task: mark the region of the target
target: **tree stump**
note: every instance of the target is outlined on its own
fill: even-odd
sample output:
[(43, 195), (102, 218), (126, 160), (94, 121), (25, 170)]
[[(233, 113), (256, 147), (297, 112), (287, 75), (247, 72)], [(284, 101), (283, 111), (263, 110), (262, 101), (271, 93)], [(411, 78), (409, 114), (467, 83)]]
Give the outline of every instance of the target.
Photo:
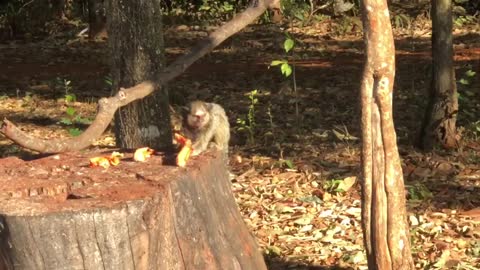
[(191, 159), (186, 169), (164, 165), (164, 157), (156, 155), (143, 163), (133, 161), (132, 154), (126, 154), (118, 166), (105, 169), (101, 167), (89, 168), (89, 157), (111, 154), (106, 152), (102, 153), (85, 152), (55, 155), (31, 161), (24, 161), (17, 158), (0, 159), (0, 239), (0, 269), (30, 269), (34, 270), (79, 269), (222, 269), (266, 269), (262, 255), (242, 219), (232, 193), (226, 166), (220, 153), (210, 152)]

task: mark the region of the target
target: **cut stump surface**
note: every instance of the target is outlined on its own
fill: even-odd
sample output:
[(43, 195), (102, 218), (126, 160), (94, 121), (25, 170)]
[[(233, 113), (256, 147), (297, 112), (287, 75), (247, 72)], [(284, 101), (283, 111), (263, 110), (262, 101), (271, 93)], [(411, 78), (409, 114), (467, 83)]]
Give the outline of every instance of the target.
[(191, 159), (186, 169), (163, 165), (163, 156), (155, 155), (145, 163), (134, 162), (130, 154), (123, 158), (118, 166), (105, 169), (101, 167), (89, 168), (89, 158), (95, 156), (107, 156), (111, 153), (88, 152), (55, 155), (31, 161), (24, 161), (17, 158), (0, 159), (0, 269), (172, 269), (266, 269), (262, 255), (244, 223), (232, 194), (226, 166), (220, 154), (208, 153)]

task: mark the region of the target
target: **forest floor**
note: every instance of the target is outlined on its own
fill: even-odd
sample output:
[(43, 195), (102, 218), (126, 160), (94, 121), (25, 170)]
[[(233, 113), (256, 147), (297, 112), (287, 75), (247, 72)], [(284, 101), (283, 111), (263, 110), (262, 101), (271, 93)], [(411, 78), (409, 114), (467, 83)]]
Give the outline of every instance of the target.
[[(361, 31), (357, 29), (339, 33), (333, 24), (323, 23), (305, 27), (287, 29), (296, 40), (296, 47), (287, 56), (283, 49), (284, 34), (277, 27), (262, 25), (252, 26), (233, 37), (191, 67), (180, 77), (169, 84), (172, 102), (180, 104), (193, 99), (202, 99), (219, 103), (225, 107), (232, 127), (231, 156), (230, 167), (235, 177), (232, 181), (234, 193), (246, 223), (256, 237), (266, 256), (270, 269), (366, 269), (360, 217), (360, 128), (359, 87), (363, 64), (363, 44)], [(455, 63), (460, 99), (459, 124), (463, 140), (458, 150), (449, 152), (437, 150), (431, 153), (423, 153), (414, 147), (427, 101), (430, 81), (430, 31), (428, 25), (417, 24), (410, 30), (396, 29), (395, 34), (397, 64), (394, 97), (394, 116), (408, 198), (408, 214), (411, 227), (412, 250), (417, 269), (480, 269), (480, 90), (480, 26), (468, 26), (455, 30)], [(13, 41), (0, 45), (0, 118), (8, 118), (30, 134), (44, 138), (65, 137), (86, 125), (68, 123), (71, 119), (84, 120), (94, 118), (97, 98), (109, 96), (107, 43), (103, 41), (91, 42), (60, 30), (48, 38), (34, 41)], [(208, 33), (201, 28), (181, 25), (166, 28), (167, 58), (170, 62)], [(17, 156), (26, 158), (32, 155), (0, 135), (0, 157)], [(258, 102), (254, 107), (255, 123), (251, 140), (236, 120), (247, 118), (253, 89)], [(278, 67), (269, 67), (271, 60), (288, 59), (295, 68), (295, 88), (292, 77), (285, 78)], [(95, 143), (99, 147), (114, 145), (114, 137), (111, 129)], [(74, 93), (77, 100), (71, 105), (66, 105), (65, 96)], [(67, 107), (76, 108), (73, 113), (67, 114)]]

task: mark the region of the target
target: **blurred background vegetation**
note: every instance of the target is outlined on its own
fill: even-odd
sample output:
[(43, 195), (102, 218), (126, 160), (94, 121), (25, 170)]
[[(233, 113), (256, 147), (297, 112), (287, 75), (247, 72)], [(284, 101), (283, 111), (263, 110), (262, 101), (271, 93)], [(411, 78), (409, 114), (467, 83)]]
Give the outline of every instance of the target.
[[(81, 0), (0, 0), (0, 39), (5, 40), (16, 38), (30, 38), (63, 32), (67, 29), (85, 27), (97, 16), (104, 16), (105, 12), (101, 1)], [(359, 0), (282, 0), (283, 17), (270, 11), (262, 17), (260, 23), (268, 23), (274, 21), (282, 21), (286, 23), (307, 25), (328, 20), (336, 20), (347, 29), (353, 27), (361, 27), (359, 16)], [(164, 16), (166, 24), (187, 24), (192, 22), (203, 25), (210, 25), (228, 20), (236, 13), (251, 2), (247, 0), (225, 0), (221, 1), (215, 0), (162, 0), (161, 4), (164, 11)], [(413, 20), (424, 17), (429, 20), (430, 8), (430, 0), (389, 0), (390, 8), (394, 27), (409, 27)], [(480, 0), (454, 0), (455, 25), (459, 26), (477, 21), (480, 8)]]

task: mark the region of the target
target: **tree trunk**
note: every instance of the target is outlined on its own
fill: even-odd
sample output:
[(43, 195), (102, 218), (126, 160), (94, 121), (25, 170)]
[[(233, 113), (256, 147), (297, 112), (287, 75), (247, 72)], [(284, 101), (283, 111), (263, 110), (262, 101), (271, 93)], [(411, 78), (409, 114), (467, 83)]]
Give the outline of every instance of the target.
[[(145, 1), (123, 1), (109, 0), (107, 10), (107, 24), (112, 63), (112, 78), (113, 82), (112, 89), (119, 89), (123, 87), (130, 87), (143, 81), (151, 79), (164, 68), (164, 45), (161, 15), (161, 0)], [(166, 88), (162, 86), (162, 89), (143, 99), (132, 103), (119, 109), (115, 116), (115, 132), (118, 146), (122, 148), (134, 148), (142, 146), (148, 146), (155, 148), (170, 147), (172, 139), (170, 125), (168, 105), (168, 94)]]
[(421, 137), (421, 147), (426, 150), (431, 150), (434, 146), (439, 145), (447, 149), (457, 147), (458, 143), (456, 125), (456, 121), (458, 110), (458, 101), (453, 62), (452, 11), (452, 4), (451, 0), (432, 0), (432, 78), (429, 101), (422, 128)]
[(138, 270), (161, 269), (223, 270), (228, 269), (261, 270), (266, 268), (262, 255), (244, 223), (233, 196), (227, 170), (220, 153), (209, 152), (199, 157), (195, 157), (190, 161), (186, 170), (171, 166), (163, 166), (165, 158), (154, 156), (144, 163), (131, 162), (131, 154), (127, 154), (118, 166), (107, 169), (88, 167), (88, 157), (99, 153), (73, 154), (63, 154), (26, 162), (16, 158), (1, 159), (0, 176), (0, 269), (50, 270), (71, 269), (134, 269)]
[(404, 185), (401, 165), (396, 142), (396, 137), (392, 115), (392, 98), (395, 68), (395, 51), (391, 26), (386, 0), (363, 0), (362, 5), (362, 17), (364, 28), (364, 38), (366, 46), (366, 59), (362, 81), (361, 91), (362, 113), (362, 154), (363, 178), (362, 189), (362, 222), (369, 269), (393, 270), (414, 269), (409, 240), (409, 230), (406, 215), (406, 207)]
[(94, 39), (106, 38), (107, 34), (106, 25), (106, 17), (104, 5), (104, 1), (94, 0), (88, 0), (88, 7), (89, 29), (89, 38), (93, 40)]

